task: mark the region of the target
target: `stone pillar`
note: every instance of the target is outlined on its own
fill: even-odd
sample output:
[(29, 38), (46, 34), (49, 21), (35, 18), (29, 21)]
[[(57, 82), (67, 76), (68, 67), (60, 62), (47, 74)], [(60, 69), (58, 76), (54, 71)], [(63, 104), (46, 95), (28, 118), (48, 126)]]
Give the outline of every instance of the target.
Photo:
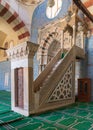
[[(84, 33), (85, 32), (81, 31), (81, 48), (83, 49), (85, 49), (84, 44)], [(84, 51), (85, 51), (86, 50), (84, 50)]]
[(78, 22), (78, 26), (77, 30), (78, 30), (76, 37), (76, 45), (81, 48), (84, 49), (84, 28), (81, 22)]
[(63, 52), (64, 46), (64, 31), (62, 29), (61, 34), (61, 48)]
[[(7, 53), (11, 61), (11, 107), (13, 111), (17, 112), (26, 116), (28, 116), (33, 113), (34, 113), (34, 99), (33, 82), (33, 58), (38, 48), (38, 45), (30, 42), (26, 42), (21, 44), (20, 44), (8, 50), (7, 49)], [(19, 73), (18, 74), (18, 70), (21, 68), (23, 72), (23, 75)], [(23, 107), (19, 107), (21, 106), (17, 104), (22, 104), (23, 102)], [(21, 76), (22, 81), (20, 81), (20, 74)], [(22, 93), (20, 89), (22, 88)], [(23, 96), (23, 97), (20, 96), (24, 95)]]
[(73, 45), (77, 44), (76, 43), (75, 38), (76, 40), (76, 27), (77, 26), (73, 25)]

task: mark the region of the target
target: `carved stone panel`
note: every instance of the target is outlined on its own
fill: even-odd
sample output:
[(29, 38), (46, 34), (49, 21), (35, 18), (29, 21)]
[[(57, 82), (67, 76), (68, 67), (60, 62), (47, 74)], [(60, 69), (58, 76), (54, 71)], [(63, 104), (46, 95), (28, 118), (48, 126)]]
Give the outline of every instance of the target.
[(82, 45), (82, 40), (80, 31), (78, 34), (77, 32), (76, 41), (76, 45), (79, 47), (83, 46)]
[(72, 84), (72, 64), (71, 64), (64, 75), (63, 77), (62, 75), (62, 78), (55, 89), (52, 93), (48, 100), (48, 102), (60, 101), (61, 100), (71, 99), (72, 97), (72, 93), (73, 89)]
[(20, 108), (24, 108), (24, 91), (23, 87), (24, 89), (23, 82), (23, 68), (20, 68), (16, 69), (16, 74), (15, 72), (17, 80), (16, 81), (16, 87), (15, 88), (16, 92), (15, 97), (16, 95), (15, 99), (16, 97), (16, 106), (18, 106)]
[(71, 48), (72, 43), (70, 34), (67, 32), (65, 33), (64, 34), (64, 49), (68, 50), (72, 49)]

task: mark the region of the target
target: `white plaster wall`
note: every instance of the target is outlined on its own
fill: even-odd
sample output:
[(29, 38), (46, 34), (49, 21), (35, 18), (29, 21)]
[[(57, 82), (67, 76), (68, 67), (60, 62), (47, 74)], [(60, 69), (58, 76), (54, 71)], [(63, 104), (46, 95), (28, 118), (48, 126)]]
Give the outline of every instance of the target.
[(25, 58), (23, 59), (19, 60), (21, 59), (17, 59), (11, 62), (11, 69), (19, 68), (22, 67), (26, 67), (24, 68), (29, 67), (33, 68), (33, 61), (34, 60)]

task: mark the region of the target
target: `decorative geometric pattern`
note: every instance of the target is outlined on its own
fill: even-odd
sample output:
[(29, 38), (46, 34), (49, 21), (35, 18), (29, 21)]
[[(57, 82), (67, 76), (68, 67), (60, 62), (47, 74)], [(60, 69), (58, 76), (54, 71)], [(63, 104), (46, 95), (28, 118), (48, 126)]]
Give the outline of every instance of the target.
[(73, 71), (72, 66), (73, 68), (72, 64), (71, 64), (66, 72), (62, 78), (62, 79), (57, 86), (49, 98), (48, 102), (58, 101), (67, 99), (71, 99), (72, 97), (72, 88), (73, 90), (72, 85), (72, 69)]
[(82, 36), (80, 32), (78, 34), (77, 32), (76, 41), (76, 45), (81, 48), (82, 48)]

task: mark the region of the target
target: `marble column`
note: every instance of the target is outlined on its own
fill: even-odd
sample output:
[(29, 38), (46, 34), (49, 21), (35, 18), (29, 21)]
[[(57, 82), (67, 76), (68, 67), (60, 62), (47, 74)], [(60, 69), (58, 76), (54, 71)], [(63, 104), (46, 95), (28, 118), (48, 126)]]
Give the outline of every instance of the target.
[(76, 43), (76, 39), (75, 41), (76, 37), (76, 27), (77, 26), (73, 25), (73, 45), (77, 44)]

